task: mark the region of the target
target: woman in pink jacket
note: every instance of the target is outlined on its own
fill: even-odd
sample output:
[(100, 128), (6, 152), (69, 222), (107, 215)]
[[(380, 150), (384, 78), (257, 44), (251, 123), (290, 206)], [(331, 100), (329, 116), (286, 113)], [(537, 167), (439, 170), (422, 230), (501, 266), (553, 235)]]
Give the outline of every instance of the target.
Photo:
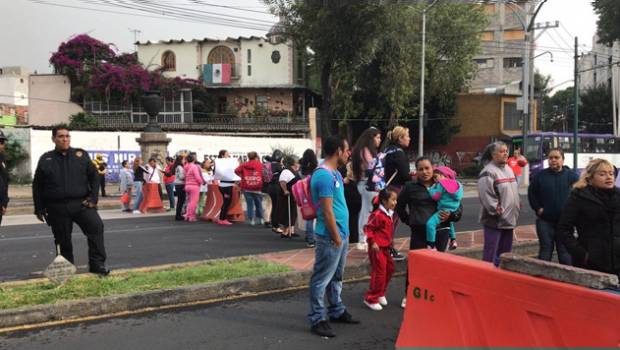
[(194, 222), (197, 221), (196, 210), (200, 194), (200, 186), (204, 184), (204, 181), (201, 170), (199, 165), (195, 163), (195, 155), (192, 154), (187, 157), (187, 162), (184, 167), (185, 177), (185, 191), (187, 195), (187, 207), (185, 217), (186, 221)]

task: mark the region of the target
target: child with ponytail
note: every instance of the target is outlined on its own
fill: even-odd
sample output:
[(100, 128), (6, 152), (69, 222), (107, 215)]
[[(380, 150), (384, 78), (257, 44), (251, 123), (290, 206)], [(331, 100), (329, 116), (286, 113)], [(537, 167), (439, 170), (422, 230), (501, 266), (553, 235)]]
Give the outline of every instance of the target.
[(394, 261), (391, 255), (390, 249), (393, 243), (394, 210), (397, 200), (397, 192), (389, 188), (380, 191), (378, 196), (373, 201), (373, 211), (370, 215), (367, 225), (363, 226), (367, 238), (369, 259), (371, 267), (371, 273), (370, 286), (364, 298), (364, 304), (374, 311), (381, 311), (387, 304), (387, 300), (385, 296), (388, 284), (394, 271)]

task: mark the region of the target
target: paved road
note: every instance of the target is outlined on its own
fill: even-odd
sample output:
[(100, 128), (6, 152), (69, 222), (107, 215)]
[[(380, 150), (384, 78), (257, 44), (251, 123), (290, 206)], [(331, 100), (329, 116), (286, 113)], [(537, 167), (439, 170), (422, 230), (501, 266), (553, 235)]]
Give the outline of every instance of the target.
[(324, 350), (335, 349), (393, 349), (402, 319), (403, 310), (398, 305), (404, 289), (404, 277), (393, 280), (387, 296), (391, 304), (381, 312), (369, 311), (361, 302), (368, 282), (345, 284), (343, 299), (349, 310), (354, 316), (363, 322), (359, 325), (331, 325), (338, 337), (330, 339), (324, 339), (311, 334), (305, 316), (308, 309), (308, 292), (304, 290), (298, 292), (259, 297), (189, 309), (160, 312), (136, 316), (5, 335), (0, 335), (0, 349), (57, 350), (75, 349), (104, 350), (114, 349), (119, 350), (218, 349), (320, 349)]
[[(208, 223), (195, 223), (177, 222), (170, 216), (151, 217), (145, 216), (131, 216), (127, 219), (105, 220), (105, 236), (108, 255), (108, 267), (113, 268), (129, 268), (226, 257), (247, 255), (304, 248), (303, 236), (292, 240), (282, 239), (267, 229), (240, 225), (223, 227)], [(29, 278), (41, 271), (52, 261), (55, 255), (51, 230), (43, 224), (10, 226), (0, 228), (0, 281)], [(464, 218), (457, 225), (457, 231), (465, 231), (479, 229), (478, 218), (479, 203), (477, 198), (468, 198), (464, 200)], [(85, 237), (80, 232), (79, 228), (74, 228), (74, 250), (78, 267), (84, 269), (87, 262)], [(519, 224), (532, 224), (535, 217), (527, 205)], [(400, 225), (397, 235), (401, 237), (408, 236), (409, 232), (405, 225)]]

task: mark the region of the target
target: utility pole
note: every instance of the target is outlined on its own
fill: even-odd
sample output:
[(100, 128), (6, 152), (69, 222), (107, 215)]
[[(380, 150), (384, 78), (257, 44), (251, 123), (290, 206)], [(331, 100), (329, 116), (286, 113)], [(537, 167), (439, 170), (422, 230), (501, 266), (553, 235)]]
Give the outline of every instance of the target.
[(422, 10), (422, 46), (421, 69), (420, 99), (419, 116), (419, 124), (418, 147), (418, 154), (421, 158), (424, 154), (423, 150), (424, 146), (424, 115), (425, 93), (425, 50), (426, 42), (425, 44), (426, 34), (426, 15), (429, 10), (438, 2), (438, 0), (434, 0), (431, 4)]
[(578, 58), (579, 60), (578, 51), (578, 37), (575, 37), (574, 58), (574, 106), (573, 135), (573, 169), (575, 172), (578, 168), (578, 123), (579, 113), (578, 109), (579, 105), (579, 77)]
[[(535, 66), (534, 61), (536, 57), (534, 56), (535, 50), (535, 41), (548, 29), (555, 28), (559, 28), (559, 21), (555, 21), (552, 25), (550, 22), (542, 23), (536, 23), (531, 32), (530, 37), (530, 48), (529, 57), (530, 61), (529, 70), (530, 77), (529, 92), (529, 98), (528, 103), (530, 107), (530, 112), (529, 116), (532, 116), (532, 111), (536, 111), (536, 116), (538, 120), (542, 120), (540, 115), (538, 115), (538, 110), (543, 110), (539, 108), (534, 109), (532, 102), (536, 100), (535, 91)], [(527, 122), (529, 128), (534, 128), (535, 130), (535, 125), (532, 125), (532, 118), (528, 118)], [(553, 54), (549, 51), (545, 51), (551, 55), (551, 60), (553, 63)], [(534, 35), (536, 30), (540, 30), (540, 33)], [(538, 104), (535, 106), (538, 107)]]
[(137, 44), (136, 44), (138, 40), (138, 36), (141, 32), (140, 30), (136, 29), (134, 29), (128, 28), (130, 32), (132, 32), (134, 35), (134, 41), (133, 39), (134, 47), (134, 51), (137, 52)]

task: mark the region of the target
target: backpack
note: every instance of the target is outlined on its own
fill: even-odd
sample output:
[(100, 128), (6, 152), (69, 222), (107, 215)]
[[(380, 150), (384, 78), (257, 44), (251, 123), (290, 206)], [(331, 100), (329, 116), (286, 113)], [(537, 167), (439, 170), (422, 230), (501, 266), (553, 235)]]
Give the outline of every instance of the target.
[(273, 178), (272, 163), (270, 162), (264, 162), (263, 165), (262, 169), (263, 181), (265, 183), (271, 183), (271, 182)]
[(261, 172), (258, 171), (254, 169), (252, 169), (249, 173), (248, 175), (244, 174), (242, 181), (243, 181), (245, 186), (244, 187), (251, 191), (254, 191), (261, 190), (263, 183), (262, 176)]
[(379, 192), (389, 186), (389, 185), (396, 174), (396, 171), (391, 178), (392, 179), (387, 180), (385, 176), (385, 159), (387, 155), (400, 151), (402, 152), (402, 149), (397, 147), (388, 147), (384, 153), (378, 153), (373, 162), (368, 165), (371, 170), (367, 170), (367, 174), (368, 180), (367, 179), (366, 189), (369, 191)]
[[(305, 178), (297, 182), (292, 186), (291, 191), (300, 210), (303, 220), (312, 220), (317, 218), (317, 214), (319, 203), (314, 203), (312, 199), (311, 188), (310, 189), (312, 175), (310, 175)], [(338, 181), (336, 177), (331, 170), (322, 166), (314, 170), (316, 171), (321, 168), (329, 171), (334, 177), (334, 181)]]

